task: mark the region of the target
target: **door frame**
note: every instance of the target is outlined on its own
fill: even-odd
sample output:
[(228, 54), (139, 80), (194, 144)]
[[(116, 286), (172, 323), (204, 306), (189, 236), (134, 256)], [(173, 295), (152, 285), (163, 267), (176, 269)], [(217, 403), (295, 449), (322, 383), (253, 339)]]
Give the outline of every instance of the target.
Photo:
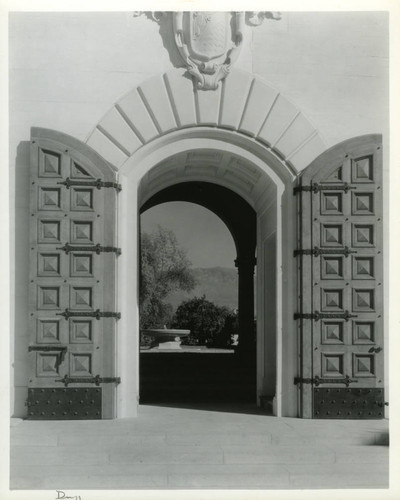
[[(292, 193), (294, 172), (275, 155), (262, 146), (234, 132), (204, 127), (173, 132), (143, 147), (128, 160), (119, 170), (119, 179), (122, 189), (119, 199), (118, 229), (122, 254), (119, 260), (118, 283), (118, 306), (122, 316), (118, 324), (118, 334), (119, 372), (121, 383), (118, 388), (118, 416), (122, 418), (136, 415), (139, 395), (139, 339), (138, 279), (139, 253), (138, 249), (139, 207), (146, 199), (141, 199), (140, 186), (146, 174), (162, 161), (184, 151), (188, 152), (201, 149), (229, 151), (258, 169), (271, 180), (269, 191), (257, 211), (257, 227), (258, 253), (262, 255), (261, 247), (271, 256), (271, 248), (276, 249), (276, 254), (272, 255), (275, 285), (272, 298), (263, 296), (260, 292), (263, 287), (263, 264), (259, 263), (257, 274), (258, 301), (258, 311), (263, 310), (261, 306), (267, 297), (268, 314), (257, 324), (257, 392), (259, 397), (268, 389), (275, 398), (275, 414), (279, 416), (297, 416), (297, 394), (293, 379), (297, 371), (297, 342), (292, 314), (295, 304), (296, 293), (292, 284), (297, 272), (292, 258), (295, 241), (295, 205)], [(265, 379), (272, 374), (266, 365), (267, 357), (273, 366), (273, 387), (265, 388)], [(216, 182), (215, 178), (204, 177), (189, 180)], [(160, 189), (183, 179), (176, 178), (165, 183)], [(130, 273), (135, 278), (127, 280), (126, 276)], [(247, 201), (253, 205), (255, 201), (248, 197)], [(274, 322), (267, 323), (274, 316)]]

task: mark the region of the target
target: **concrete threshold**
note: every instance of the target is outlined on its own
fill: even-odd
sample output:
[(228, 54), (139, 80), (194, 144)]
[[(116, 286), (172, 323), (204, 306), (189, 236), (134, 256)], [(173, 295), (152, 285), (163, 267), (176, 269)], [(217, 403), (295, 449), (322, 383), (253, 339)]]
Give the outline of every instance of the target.
[(11, 430), (11, 489), (256, 489), (282, 489), (387, 488), (389, 471), (388, 420), (308, 420), (267, 416), (251, 405), (233, 408), (224, 404), (207, 409), (189, 405), (177, 407), (162, 405), (140, 405), (138, 418), (107, 421), (32, 421), (13, 419)]

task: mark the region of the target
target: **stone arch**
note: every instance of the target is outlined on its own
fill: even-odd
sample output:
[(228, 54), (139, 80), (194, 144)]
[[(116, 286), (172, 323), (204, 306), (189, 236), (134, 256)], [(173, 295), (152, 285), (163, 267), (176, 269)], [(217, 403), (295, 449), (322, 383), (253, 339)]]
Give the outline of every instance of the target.
[(174, 131), (194, 127), (212, 127), (231, 130), (238, 134), (248, 136), (271, 151), (295, 172), (301, 171), (326, 148), (317, 130), (299, 109), (275, 89), (258, 77), (250, 73), (235, 69), (216, 91), (200, 91), (194, 88), (192, 80), (187, 77), (183, 69), (174, 69), (167, 73), (153, 77), (123, 96), (107, 113), (89, 135), (86, 142), (114, 166), (119, 168), (139, 149), (159, 137)]
[[(122, 381), (118, 391), (119, 416), (133, 416), (137, 410), (134, 394), (138, 394), (138, 371), (131, 358), (138, 358), (138, 342), (131, 334), (133, 325), (138, 325), (137, 284), (134, 274), (132, 280), (126, 280), (126, 272), (133, 273), (138, 259), (138, 216), (141, 205), (155, 193), (178, 182), (202, 181), (222, 185), (242, 196), (257, 211), (257, 307), (264, 315), (257, 324), (257, 365), (259, 369), (256, 395), (275, 395), (277, 415), (297, 415), (296, 393), (292, 382), (297, 368), (295, 332), (291, 320), (295, 302), (293, 282), (295, 275), (293, 260), (295, 207), (291, 186), (297, 174), (326, 148), (317, 130), (291, 102), (257, 76), (235, 69), (216, 91), (198, 91), (182, 69), (174, 69), (167, 73), (153, 77), (124, 96), (113, 106), (89, 135), (86, 142), (116, 169), (123, 187), (119, 202), (119, 229), (120, 245), (124, 250), (119, 260), (119, 295), (122, 315), (118, 336), (120, 357), (119, 364)], [(275, 283), (267, 288), (263, 283)]]
[(118, 323), (119, 361), (121, 383), (118, 388), (118, 407), (120, 416), (133, 416), (137, 409), (134, 394), (139, 392), (137, 366), (131, 359), (138, 359), (138, 344), (136, 332), (139, 324), (136, 266), (138, 262), (138, 219), (140, 207), (157, 192), (179, 182), (209, 182), (227, 187), (241, 196), (254, 208), (257, 214), (257, 309), (259, 313), (257, 324), (257, 397), (276, 395), (276, 415), (296, 416), (297, 412), (296, 388), (293, 383), (297, 368), (296, 352), (296, 336), (292, 320), (295, 298), (293, 283), (295, 272), (293, 257), (296, 212), (292, 188), (296, 173), (270, 150), (250, 137), (232, 131), (208, 127), (194, 127), (175, 131), (157, 138), (137, 150), (119, 169), (119, 178), (122, 188), (119, 198), (119, 245), (123, 250), (119, 260), (118, 280), (119, 284), (118, 301), (122, 317)]

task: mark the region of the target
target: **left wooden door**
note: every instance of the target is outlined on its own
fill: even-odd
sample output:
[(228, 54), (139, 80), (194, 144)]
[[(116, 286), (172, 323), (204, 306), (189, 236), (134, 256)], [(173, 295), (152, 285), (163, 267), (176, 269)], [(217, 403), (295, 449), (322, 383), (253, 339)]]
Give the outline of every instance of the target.
[(28, 392), (28, 419), (90, 419), (113, 418), (115, 414), (115, 395), (117, 382), (115, 360), (115, 328), (119, 315), (116, 309), (115, 290), (115, 277), (116, 259), (120, 252), (115, 243), (116, 198), (119, 190), (114, 171), (97, 153), (75, 139), (60, 133), (43, 129), (32, 129), (30, 167), (30, 309), (29, 313), (30, 341), (29, 349), (30, 373)]

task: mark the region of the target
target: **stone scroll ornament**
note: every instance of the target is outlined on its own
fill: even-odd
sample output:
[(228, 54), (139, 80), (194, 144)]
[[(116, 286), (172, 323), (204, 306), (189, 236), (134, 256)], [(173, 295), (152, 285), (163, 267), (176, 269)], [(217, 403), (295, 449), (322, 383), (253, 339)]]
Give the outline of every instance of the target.
[[(171, 13), (173, 17), (173, 29), (174, 41), (185, 64), (189, 73), (194, 77), (197, 88), (204, 90), (214, 90), (218, 88), (219, 82), (229, 74), (231, 67), (237, 59), (243, 43), (245, 24), (256, 26), (261, 25), (265, 18), (274, 19), (280, 19), (280, 14), (271, 12), (229, 12), (207, 11), (194, 11), (186, 12), (180, 11)], [(152, 19), (159, 22), (166, 13), (158, 12), (151, 15)], [(142, 12), (135, 12), (135, 17)]]

